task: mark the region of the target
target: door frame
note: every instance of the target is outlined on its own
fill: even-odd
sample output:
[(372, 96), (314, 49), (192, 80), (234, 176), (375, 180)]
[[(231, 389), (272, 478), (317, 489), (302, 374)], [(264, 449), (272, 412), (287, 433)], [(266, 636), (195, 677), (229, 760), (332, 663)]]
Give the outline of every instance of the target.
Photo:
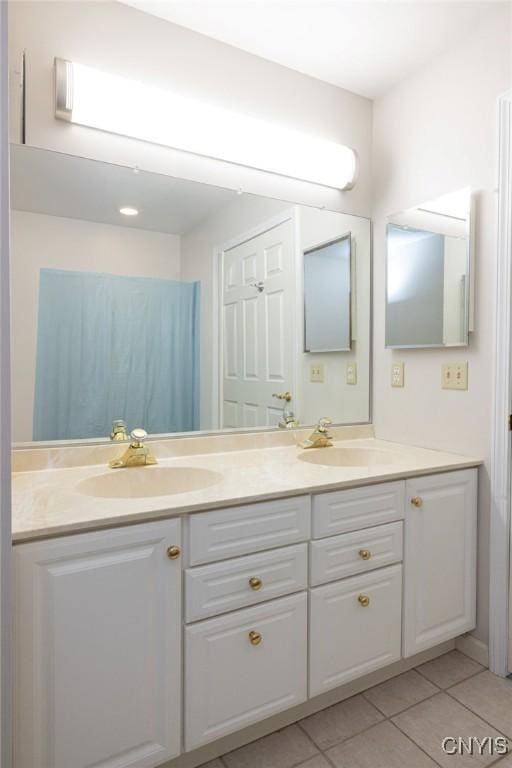
[(494, 402), (491, 471), (490, 567), (489, 622), (489, 665), (491, 672), (504, 677), (509, 673), (508, 650), (509, 646), (511, 519), (511, 435), (509, 417), (512, 412), (512, 315), (510, 306), (512, 298), (512, 89), (498, 98), (498, 135), (497, 139), (498, 155), (497, 182), (497, 249), (494, 372)]
[(1, 622), (0, 637), (0, 767), (7, 768), (11, 767), (12, 751), (12, 683), (11, 656), (11, 596), (10, 573), (11, 541), (11, 448), (10, 365), (9, 252), (10, 239), (9, 232), (9, 151), (8, 80), (9, 74), (7, 40), (8, 2), (0, 2), (0, 618)]
[[(213, 254), (213, 278), (212, 317), (213, 361), (212, 412), (215, 429), (221, 429), (223, 388), (221, 376), (223, 357), (223, 348), (221, 331), (222, 323), (223, 288), (223, 259), (225, 252), (246, 242), (286, 222), (291, 220), (294, 240), (293, 249), (295, 265), (298, 264), (299, 247), (297, 206), (290, 206), (274, 216), (215, 247)], [(297, 391), (298, 373), (299, 367), (297, 355), (294, 355), (293, 368), (294, 385)], [(292, 341), (293, 349), (297, 350), (297, 323), (293, 322)], [(294, 410), (298, 412), (298, 397), (297, 392), (294, 396)], [(295, 289), (298, 296), (298, 285), (296, 277)], [(268, 425), (255, 429), (268, 430)], [(295, 317), (296, 307), (296, 301), (292, 310)], [(235, 429), (239, 432), (240, 428)]]

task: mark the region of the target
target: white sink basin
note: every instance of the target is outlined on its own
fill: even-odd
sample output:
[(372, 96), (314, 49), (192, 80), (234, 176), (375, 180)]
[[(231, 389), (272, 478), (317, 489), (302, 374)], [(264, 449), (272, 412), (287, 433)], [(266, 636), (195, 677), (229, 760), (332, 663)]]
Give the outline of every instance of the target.
[(165, 496), (199, 490), (214, 485), (222, 480), (222, 475), (216, 472), (205, 469), (184, 467), (138, 467), (130, 468), (116, 469), (98, 476), (88, 478), (78, 483), (77, 490), (84, 495), (105, 498), (145, 498)]
[(306, 450), (297, 457), (302, 461), (318, 465), (342, 467), (371, 467), (383, 465), (390, 465), (398, 463), (402, 457), (389, 451), (370, 448), (328, 447), (329, 448), (310, 449)]

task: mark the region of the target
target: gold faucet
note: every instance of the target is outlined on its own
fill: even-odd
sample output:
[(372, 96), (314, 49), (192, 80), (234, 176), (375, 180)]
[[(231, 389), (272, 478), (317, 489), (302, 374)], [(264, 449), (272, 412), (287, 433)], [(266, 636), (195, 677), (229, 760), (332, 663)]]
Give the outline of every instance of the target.
[(130, 434), (131, 441), (129, 446), (119, 458), (109, 462), (110, 468), (122, 468), (152, 465), (156, 464), (157, 460), (149, 451), (144, 441), (147, 437), (147, 432), (143, 429), (134, 429)]
[(333, 423), (328, 417), (325, 417), (320, 418), (316, 427), (309, 437), (303, 442), (299, 443), (299, 447), (304, 449), (313, 448), (322, 448), (331, 447), (333, 438), (329, 433), (327, 427)]
[(281, 393), (274, 393), (272, 397), (285, 402), (284, 403), (282, 415), (278, 422), (278, 427), (282, 429), (294, 429), (299, 426), (299, 422), (290, 408), (289, 405), (292, 399), (292, 394), (288, 391)]
[(114, 420), (112, 423), (111, 435), (110, 436), (112, 441), (118, 442), (121, 441), (127, 441), (128, 439), (127, 427), (125, 421), (121, 420)]

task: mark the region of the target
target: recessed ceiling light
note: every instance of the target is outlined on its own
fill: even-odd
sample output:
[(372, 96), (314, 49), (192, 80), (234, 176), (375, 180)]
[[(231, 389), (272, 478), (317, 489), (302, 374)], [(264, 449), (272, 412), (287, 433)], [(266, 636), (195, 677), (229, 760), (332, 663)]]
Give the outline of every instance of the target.
[(135, 208), (127, 206), (126, 207), (122, 207), (118, 210), (122, 215), (129, 216), (135, 216), (139, 214), (139, 211)]

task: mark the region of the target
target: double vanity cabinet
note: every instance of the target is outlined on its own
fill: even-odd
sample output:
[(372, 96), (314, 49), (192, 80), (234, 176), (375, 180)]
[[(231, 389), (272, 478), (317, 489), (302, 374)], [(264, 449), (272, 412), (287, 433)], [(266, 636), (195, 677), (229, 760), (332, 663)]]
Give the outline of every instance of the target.
[(405, 657), (409, 657), (472, 629), (475, 624), (476, 514), (477, 468), (473, 468), (314, 494), (269, 500), (242, 506), (217, 509), (152, 522), (20, 544), (15, 547), (16, 629), (16, 709), (15, 768), (150, 768), (241, 729)]

